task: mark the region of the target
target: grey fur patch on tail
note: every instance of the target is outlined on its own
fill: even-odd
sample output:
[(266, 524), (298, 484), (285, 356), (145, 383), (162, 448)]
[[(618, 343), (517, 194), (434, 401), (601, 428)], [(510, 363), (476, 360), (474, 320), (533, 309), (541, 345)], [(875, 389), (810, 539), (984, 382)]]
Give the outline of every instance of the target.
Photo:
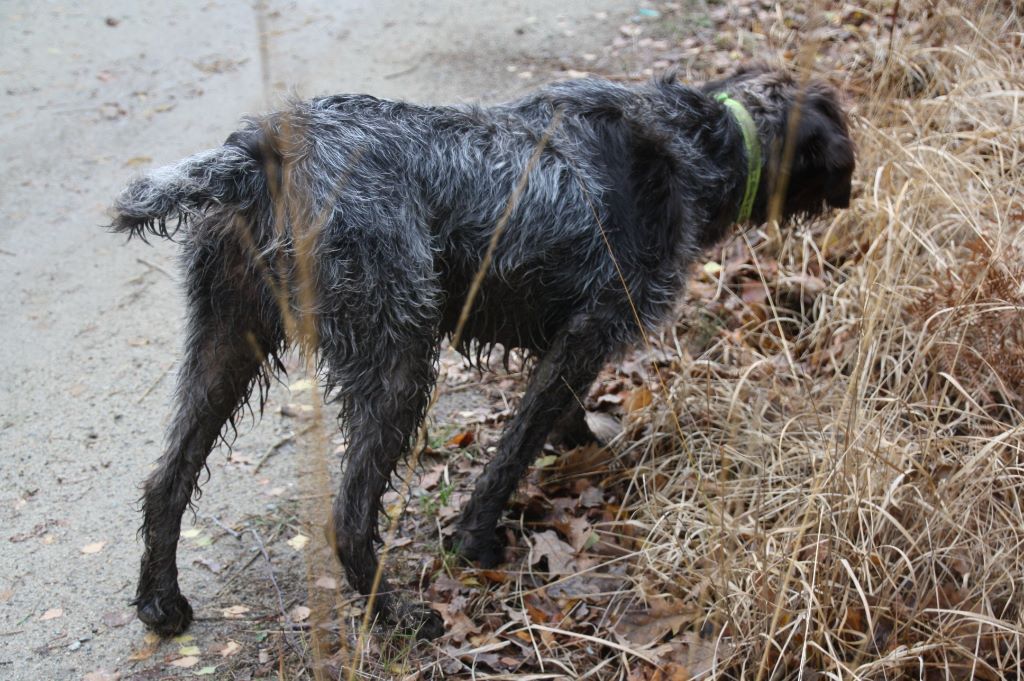
[[(252, 204), (264, 187), (263, 170), (257, 158), (244, 146), (229, 142), (223, 146), (197, 154), (172, 165), (162, 167), (132, 181), (116, 199), (111, 210), (112, 218), (111, 231), (145, 239), (147, 233), (169, 239), (180, 229), (193, 223), (202, 216), (206, 209), (216, 206), (236, 206), (241, 210)], [(168, 230), (168, 220), (175, 220), (174, 227)]]

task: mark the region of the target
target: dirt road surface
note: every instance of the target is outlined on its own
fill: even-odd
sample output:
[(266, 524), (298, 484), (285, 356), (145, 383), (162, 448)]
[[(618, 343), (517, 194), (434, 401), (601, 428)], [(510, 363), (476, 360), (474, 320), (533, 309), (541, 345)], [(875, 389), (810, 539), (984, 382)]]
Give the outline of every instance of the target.
[[(244, 113), (263, 110), (284, 91), (302, 95), (355, 91), (426, 102), (491, 101), (514, 95), (551, 76), (542, 69), (526, 75), (527, 65), (582, 52), (604, 43), (616, 26), (615, 15), (634, 8), (606, 0), (398, 3), (394, 0), (285, 3), (272, 0), (259, 10), (244, 2), (91, 3), (6, 1), (0, 9), (0, 128), (4, 162), (0, 166), (0, 348), (0, 600), (0, 679), (74, 679), (102, 669), (129, 678), (162, 663), (160, 653), (140, 662), (127, 659), (142, 643), (144, 631), (129, 609), (141, 548), (137, 540), (139, 485), (159, 454), (179, 352), (182, 307), (172, 244), (127, 244), (100, 229), (110, 200), (131, 175), (221, 143)], [(221, 449), (211, 457), (211, 476), (199, 507), (200, 518), (225, 524), (270, 509), (294, 489), (294, 459), (277, 454), (254, 476), (251, 464), (293, 427), (277, 412), (289, 392), (275, 388), (265, 419), (239, 440), (234, 464)], [(204, 543), (201, 535), (181, 549), (181, 583), (198, 611), (197, 636), (216, 636), (215, 608), (231, 604), (234, 585), (216, 577), (216, 558), (199, 560)], [(260, 62), (260, 26), (264, 27), (267, 60)]]

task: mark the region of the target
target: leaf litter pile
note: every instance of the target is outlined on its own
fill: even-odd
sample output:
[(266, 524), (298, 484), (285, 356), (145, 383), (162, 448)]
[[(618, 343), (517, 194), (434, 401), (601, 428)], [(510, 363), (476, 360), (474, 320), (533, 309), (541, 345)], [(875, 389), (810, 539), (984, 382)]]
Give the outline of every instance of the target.
[(554, 77), (588, 71), (630, 80), (673, 65), (685, 79), (703, 80), (752, 58), (786, 61), (795, 71), (828, 77), (847, 95), (859, 164), (851, 209), (783, 230), (769, 226), (734, 236), (696, 268), (676, 324), (603, 374), (587, 400), (589, 423), (609, 444), (543, 452), (505, 515), (506, 563), (491, 571), (466, 566), (439, 548), (489, 456), (522, 388), (521, 371), (482, 376), (445, 356), (445, 394), (433, 415), (430, 443), (388, 495), (385, 560), (395, 582), (440, 610), (447, 634), (435, 642), (419, 642), (365, 623), (363, 602), (348, 590), (321, 532), (344, 443), (330, 441), (330, 416), (307, 404), (288, 408), (309, 450), (334, 454), (304, 456), (303, 492), (271, 518), (252, 519), (269, 580), (232, 578), (231, 593), (245, 603), (222, 619), (246, 621), (216, 653), (177, 656), (178, 664), (228, 678), (407, 679), (459, 678), (732, 679), (1017, 679), (1024, 657), (1024, 235), (1024, 25), (1012, 2), (907, 1), (822, 7), (750, 1), (696, 8), (684, 3), (647, 4), (604, 52), (554, 66)]

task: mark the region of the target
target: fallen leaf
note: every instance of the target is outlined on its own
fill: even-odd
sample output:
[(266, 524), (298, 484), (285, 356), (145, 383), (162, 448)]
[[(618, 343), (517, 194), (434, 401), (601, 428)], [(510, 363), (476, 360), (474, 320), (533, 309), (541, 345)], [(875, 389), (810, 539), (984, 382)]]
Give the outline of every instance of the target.
[(715, 277), (722, 271), (722, 267), (719, 263), (712, 261), (708, 261), (703, 265), (702, 270), (706, 274), (710, 277)]
[(479, 573), (481, 577), (488, 581), (496, 583), (504, 583), (508, 581), (508, 574), (499, 570), (480, 570)]
[(442, 615), (447, 624), (446, 632), (451, 642), (459, 642), (463, 641), (472, 634), (480, 632), (480, 627), (473, 622), (465, 613), (461, 612), (449, 613), (442, 611)]
[(182, 668), (188, 668), (194, 666), (199, 662), (199, 658), (195, 656), (185, 656), (173, 661), (169, 663), (172, 666)]
[(130, 622), (135, 618), (135, 612), (131, 610), (114, 610), (106, 613), (102, 615), (101, 620), (105, 625), (112, 628), (124, 626)]
[(585, 548), (593, 535), (593, 531), (587, 519), (582, 517), (575, 517), (566, 522), (566, 535), (570, 542), (573, 548), (577, 553)]
[(535, 463), (535, 468), (545, 468), (550, 466), (554, 464), (558, 461), (559, 457), (553, 454), (549, 455), (543, 456), (537, 459)]
[(623, 431), (623, 427), (620, 420), (610, 414), (602, 412), (587, 412), (585, 416), (586, 423), (597, 440), (602, 443), (607, 443), (611, 441)]
[(84, 545), (80, 550), (82, 554), (90, 555), (98, 553), (103, 549), (106, 544), (105, 540)]
[(250, 611), (249, 607), (242, 605), (237, 605), (222, 609), (222, 616), (229, 619), (239, 618)]
[(469, 430), (458, 433), (448, 441), (447, 446), (452, 446), (462, 448), (466, 448), (474, 442), (475, 437), (473, 431)]
[(172, 638), (172, 641), (180, 645), (184, 645), (194, 641), (194, 636), (190, 634), (182, 634)]
[(311, 611), (309, 607), (298, 605), (291, 610), (289, 614), (293, 622), (302, 622), (309, 618)]
[(62, 617), (64, 614), (63, 608), (52, 608), (45, 611), (39, 618), (40, 621), (46, 621)]
[(11, 589), (0, 592), (0, 604), (7, 603), (13, 596), (15, 592)]
[(201, 534), (201, 529), (197, 528), (191, 528), (181, 532), (181, 537), (187, 539), (193, 539), (197, 537)]
[(653, 394), (646, 387), (642, 386), (629, 392), (624, 400), (623, 405), (628, 414), (647, 407), (653, 402)]
[(667, 663), (666, 667), (673, 668), (683, 671), (683, 675), (677, 674), (668, 678), (690, 679), (695, 678), (706, 678), (717, 670), (721, 669), (722, 661), (729, 658), (733, 653), (735, 646), (726, 640), (708, 640), (701, 638), (699, 634), (687, 631), (679, 634), (667, 643), (652, 650), (663, 661)]
[(543, 558), (547, 558), (548, 570), (551, 574), (565, 575), (572, 574), (576, 571), (573, 547), (558, 538), (557, 534), (550, 529), (533, 536), (533, 555), (531, 564), (537, 564)]
[(333, 590), (337, 589), (337, 581), (333, 577), (327, 576), (321, 576), (314, 583), (316, 587), (324, 589)]
[(202, 676), (211, 675), (216, 673), (217, 666), (206, 666), (192, 673), (196, 676)]
[(187, 657), (194, 656), (198, 656), (202, 653), (198, 646), (182, 646), (179, 650), (179, 654)]
[(230, 639), (218, 652), (223, 657), (229, 657), (234, 655), (241, 651), (242, 647), (240, 644)]
[(146, 165), (151, 163), (153, 159), (148, 156), (137, 156), (131, 158), (124, 162), (124, 166), (133, 167)]
[(301, 551), (305, 547), (309, 541), (309, 537), (301, 534), (297, 534), (297, 535), (287, 541), (287, 544), (297, 551)]
[(540, 623), (552, 621), (558, 615), (557, 609), (546, 596), (538, 594), (529, 594), (524, 600), (525, 611), (531, 623)]
[(140, 648), (134, 651), (129, 655), (128, 659), (132, 661), (141, 661), (150, 658), (156, 650), (160, 641), (160, 637), (153, 632), (147, 632), (143, 638), (144, 645)]
[(693, 613), (659, 616), (645, 612), (624, 616), (613, 629), (615, 633), (636, 646), (645, 646), (660, 642), (670, 634), (676, 634), (684, 626), (693, 621)]

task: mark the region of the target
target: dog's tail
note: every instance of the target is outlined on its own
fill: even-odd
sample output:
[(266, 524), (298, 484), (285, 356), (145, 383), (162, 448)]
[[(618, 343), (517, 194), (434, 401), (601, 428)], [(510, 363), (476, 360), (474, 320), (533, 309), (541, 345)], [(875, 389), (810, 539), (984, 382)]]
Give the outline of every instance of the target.
[[(157, 169), (132, 181), (116, 200), (112, 208), (112, 231), (143, 239), (150, 234), (170, 239), (180, 228), (189, 226), (204, 216), (207, 210), (216, 207), (229, 207), (238, 211), (247, 209), (267, 194), (264, 134), (258, 128), (233, 133), (223, 146), (198, 154), (172, 165)], [(176, 219), (174, 226), (169, 230), (167, 221)]]

